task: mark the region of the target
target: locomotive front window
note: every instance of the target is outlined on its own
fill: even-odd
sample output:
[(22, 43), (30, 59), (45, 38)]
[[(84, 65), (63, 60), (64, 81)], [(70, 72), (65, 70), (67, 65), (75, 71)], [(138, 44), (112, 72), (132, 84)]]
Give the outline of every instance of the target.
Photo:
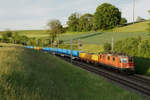
[(120, 61), (122, 63), (127, 63), (127, 58), (121, 58)]

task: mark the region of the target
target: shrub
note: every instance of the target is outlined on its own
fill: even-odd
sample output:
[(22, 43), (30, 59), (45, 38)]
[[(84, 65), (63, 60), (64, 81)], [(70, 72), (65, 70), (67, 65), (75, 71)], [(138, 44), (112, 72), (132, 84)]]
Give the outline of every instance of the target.
[(104, 51), (107, 52), (111, 52), (111, 50), (112, 48), (110, 43), (105, 43), (104, 46)]

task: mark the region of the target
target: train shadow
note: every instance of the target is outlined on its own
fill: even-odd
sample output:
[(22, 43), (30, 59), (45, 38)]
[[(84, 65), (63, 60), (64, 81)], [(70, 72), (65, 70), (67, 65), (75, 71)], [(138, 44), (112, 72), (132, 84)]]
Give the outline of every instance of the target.
[(150, 58), (136, 57), (134, 58), (135, 66), (135, 70), (137, 74), (145, 74), (149, 76), (150, 76)]

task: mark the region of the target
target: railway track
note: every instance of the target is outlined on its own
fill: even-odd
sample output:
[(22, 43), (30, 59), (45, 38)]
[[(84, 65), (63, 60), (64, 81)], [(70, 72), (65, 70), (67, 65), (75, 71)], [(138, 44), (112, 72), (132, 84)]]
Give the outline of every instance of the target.
[[(128, 89), (129, 90), (133, 91), (143, 96), (145, 96), (149, 98), (150, 98), (150, 79), (148, 79), (141, 77), (140, 76), (135, 74), (136, 75), (124, 75), (110, 71), (106, 69), (102, 68), (99, 65), (99, 67), (91, 65), (88, 64), (83, 62), (72, 60), (72, 64), (76, 65), (82, 68), (99, 75), (102, 76), (107, 79), (118, 84), (124, 88)], [(58, 56), (62, 59), (68, 61), (66, 62), (70, 62), (70, 58), (66, 58)]]

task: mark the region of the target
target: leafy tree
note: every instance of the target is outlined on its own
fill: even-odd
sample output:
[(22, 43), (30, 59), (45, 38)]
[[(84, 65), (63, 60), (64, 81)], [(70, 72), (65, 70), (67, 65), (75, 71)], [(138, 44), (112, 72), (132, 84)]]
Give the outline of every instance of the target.
[(84, 14), (84, 15), (80, 17), (79, 22), (79, 31), (88, 31), (92, 30), (93, 24), (93, 15), (88, 13), (86, 14)]
[(110, 29), (120, 24), (121, 16), (121, 11), (120, 13), (119, 9), (112, 5), (107, 3), (105, 3), (103, 4), (98, 7), (97, 7), (96, 11), (94, 15), (94, 27), (96, 30), (100, 29), (107, 30), (105, 29)]
[(117, 41), (114, 46), (115, 52), (124, 53), (134, 56), (137, 56), (138, 54), (138, 46), (141, 41), (141, 37), (137, 37), (139, 38), (128, 38), (124, 40)]
[(19, 35), (16, 31), (12, 36), (11, 41), (12, 39), (12, 43), (18, 44), (22, 44), (25, 45), (28, 40), (28, 37), (24, 35), (20, 36), (22, 35)]
[(104, 51), (106, 52), (110, 52), (112, 48), (110, 43), (105, 43), (104, 46)]
[(127, 24), (127, 19), (125, 18), (121, 18), (120, 23), (120, 25)]
[(8, 42), (6, 43), (10, 42), (10, 40), (12, 36), (13, 32), (9, 30), (6, 30), (8, 31), (4, 31), (6, 32), (2, 34), (3, 43), (4, 42)]
[(48, 31), (50, 34), (50, 36), (52, 40), (53, 43), (56, 37), (58, 33), (59, 34), (63, 32), (63, 28), (60, 21), (58, 20), (51, 20), (48, 24), (49, 30)]
[(69, 30), (75, 32), (79, 30), (79, 26), (78, 28), (79, 24), (79, 20), (80, 16), (78, 13), (75, 13), (71, 14), (71, 16), (69, 16), (67, 24), (68, 24), (68, 26)]

